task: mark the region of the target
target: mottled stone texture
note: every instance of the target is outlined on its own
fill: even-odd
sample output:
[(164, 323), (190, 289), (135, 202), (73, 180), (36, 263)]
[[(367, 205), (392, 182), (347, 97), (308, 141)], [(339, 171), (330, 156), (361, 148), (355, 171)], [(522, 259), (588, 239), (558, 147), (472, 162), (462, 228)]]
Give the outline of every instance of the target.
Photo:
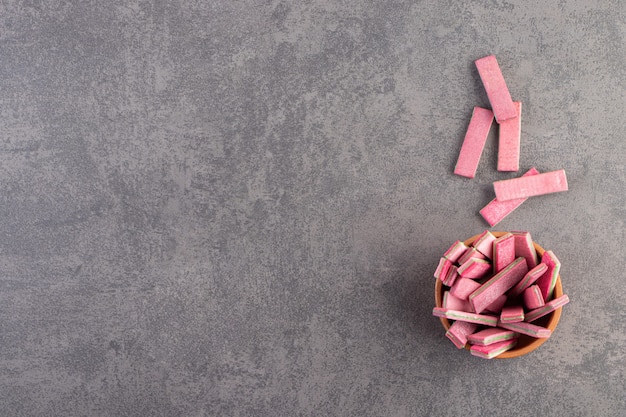
[[(0, 412), (7, 416), (623, 416), (626, 409), (626, 280), (624, 276), (626, 233), (626, 116), (626, 9), (621, 1), (497, 1), (219, 0), (7, 1), (0, 5)], [(533, 354), (516, 360), (485, 361), (453, 348), (433, 315), (433, 273), (440, 255), (454, 241), (480, 232), (488, 227), (477, 211), (493, 198), (492, 181), (519, 175), (496, 172), (496, 129), (492, 130), (475, 180), (451, 174), (474, 105), (489, 106), (473, 60), (496, 53), (513, 98), (524, 103), (520, 174), (535, 165), (540, 171), (567, 170), (570, 192), (530, 199), (494, 230), (526, 230), (561, 259), (564, 290), (572, 298), (552, 339)]]

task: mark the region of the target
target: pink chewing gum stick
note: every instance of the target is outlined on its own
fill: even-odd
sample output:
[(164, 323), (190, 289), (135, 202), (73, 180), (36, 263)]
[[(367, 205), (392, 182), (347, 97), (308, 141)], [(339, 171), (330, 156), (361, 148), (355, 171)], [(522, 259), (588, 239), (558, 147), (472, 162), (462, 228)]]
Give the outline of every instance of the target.
[(456, 320), (451, 326), (446, 333), (446, 337), (447, 337), (454, 343), (457, 348), (461, 349), (466, 345), (467, 341), (467, 336), (475, 332), (478, 325), (474, 323), (465, 322)]
[(454, 265), (452, 265), (448, 270), (445, 275), (446, 276), (442, 278), (442, 283), (445, 285), (450, 287), (453, 286), (459, 276), (458, 272), (458, 268)]
[(474, 107), (473, 113), (465, 136), (455, 168), (454, 173), (458, 175), (470, 178), (474, 178), (480, 159), (493, 119), (493, 114), (491, 110), (478, 107)]
[(469, 248), (462, 242), (458, 240), (444, 253), (443, 257), (447, 259), (452, 262), (456, 262)]
[(437, 317), (445, 317), (449, 319), (485, 325), (495, 327), (498, 321), (498, 317), (489, 315), (484, 315), (467, 312), (446, 309), (442, 308), (436, 307), (433, 310), (433, 315)]
[(552, 299), (553, 292), (560, 271), (561, 265), (560, 261), (556, 257), (553, 252), (551, 250), (544, 252), (541, 262), (547, 265), (548, 268), (544, 274), (537, 279), (536, 283), (540, 289), (543, 297), (546, 302)]
[(515, 252), (515, 242), (513, 234), (507, 233), (493, 241), (493, 270), (495, 274), (503, 269), (516, 259)]
[(539, 264), (528, 272), (521, 281), (517, 284), (509, 291), (508, 296), (515, 297), (521, 294), (534, 283), (537, 279), (543, 275), (548, 268), (546, 264)]
[(494, 301), (499, 297), (505, 294), (512, 287), (519, 282), (528, 271), (525, 259), (521, 257), (518, 258), (482, 285), (469, 296), (469, 300), (472, 305), (474, 310), (478, 313), (483, 311)]
[(472, 334), (467, 337), (467, 339), (471, 344), (484, 346), (499, 342), (516, 338), (520, 335), (513, 331), (496, 327), (493, 328), (488, 328)]
[[(507, 295), (504, 294), (494, 300), (490, 305), (485, 308), (485, 312), (486, 311), (494, 313), (500, 313), (500, 312), (507, 301), (508, 300)], [(472, 310), (473, 312), (473, 307)]]
[(497, 238), (490, 232), (486, 230), (476, 238), (476, 240), (472, 243), (472, 247), (489, 259), (492, 259), (493, 255), (493, 243)]
[(522, 306), (517, 305), (515, 306), (505, 306), (502, 310), (500, 316), (500, 321), (504, 323), (509, 323), (520, 322), (524, 321), (524, 310)]
[(532, 285), (526, 289), (522, 294), (524, 304), (528, 310), (533, 310), (544, 306), (545, 302), (538, 286), (536, 285)]
[(442, 257), (439, 262), (434, 274), (434, 277), (439, 279), (443, 281), (449, 268), (454, 264), (447, 259)]
[(504, 121), (499, 124), (498, 154), (497, 171), (519, 171), (521, 124), (521, 116), (522, 102), (514, 102), (518, 117)]
[(460, 311), (473, 312), (470, 304), (467, 300), (463, 300), (451, 295), (449, 291), (445, 291), (443, 297), (442, 303), (442, 307), (447, 309)]
[(486, 359), (491, 359), (509, 350), (514, 347), (517, 343), (517, 338), (498, 342), (483, 346), (481, 345), (472, 345), (470, 349), (470, 354)]
[(497, 122), (500, 123), (509, 119), (513, 119), (517, 117), (517, 111), (512, 99), (505, 81), (495, 56), (491, 55), (474, 61), (478, 71), (486, 92)]
[(543, 327), (524, 322), (508, 323), (498, 322), (498, 326), (513, 331), (536, 338), (549, 338), (551, 334), (551, 330)]
[[(501, 221), (507, 216), (521, 205), (528, 198), (521, 198), (505, 201), (501, 201), (494, 199), (479, 211), (480, 213), (490, 226), (494, 226)], [(523, 177), (540, 174), (534, 167), (521, 176)]]
[(561, 296), (552, 300), (545, 304), (545, 306), (538, 308), (527, 313), (525, 319), (526, 322), (531, 322), (546, 315), (551, 313), (569, 302), (569, 297), (565, 294)]
[(515, 256), (517, 257), (521, 256), (525, 258), (527, 262), (527, 266), (531, 269), (535, 267), (538, 263), (538, 259), (536, 250), (533, 243), (532, 238), (529, 232), (514, 231), (510, 233), (514, 234), (515, 242)]
[(462, 277), (457, 279), (454, 285), (451, 287), (450, 292), (453, 296), (463, 300), (467, 300), (469, 295), (481, 287), (481, 284), (471, 279)]
[(524, 176), (506, 180), (496, 181), (493, 183), (497, 201), (504, 201), (566, 191), (568, 190), (568, 185), (566, 175), (564, 170), (560, 170), (529, 176)]
[(465, 278), (478, 279), (483, 277), (491, 271), (492, 267), (490, 261), (472, 258), (466, 262), (459, 267), (458, 270), (459, 275)]
[(483, 259), (481, 260), (487, 259), (484, 255), (474, 248), (469, 248), (458, 260), (459, 265), (461, 265), (468, 261), (468, 260), (473, 258), (478, 259)]

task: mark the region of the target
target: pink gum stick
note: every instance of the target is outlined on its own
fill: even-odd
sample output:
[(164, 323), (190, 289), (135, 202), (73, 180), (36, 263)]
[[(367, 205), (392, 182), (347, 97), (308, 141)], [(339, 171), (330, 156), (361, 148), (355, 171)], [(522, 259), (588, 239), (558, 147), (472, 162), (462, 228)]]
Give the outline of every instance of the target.
[(470, 304), (467, 300), (463, 300), (451, 295), (449, 291), (445, 291), (443, 298), (442, 307), (447, 309), (460, 311), (473, 312)]
[(460, 349), (464, 347), (467, 342), (467, 336), (475, 332), (478, 325), (474, 323), (465, 322), (456, 320), (451, 326), (446, 333), (446, 336), (454, 343), (456, 347)]
[(456, 262), (469, 248), (461, 241), (457, 240), (444, 254), (443, 256), (447, 259), (452, 262)]
[(469, 300), (472, 305), (474, 310), (478, 313), (483, 311), (494, 301), (499, 297), (503, 295), (518, 282), (528, 271), (525, 259), (521, 257), (514, 261), (501, 271), (495, 275), (469, 296)]
[(452, 265), (448, 270), (445, 275), (445, 277), (442, 277), (442, 283), (447, 286), (451, 287), (456, 281), (459, 276), (458, 272), (458, 268), (454, 265)]
[(499, 322), (498, 325), (500, 327), (533, 337), (538, 338), (549, 338), (551, 334), (551, 330), (540, 326), (535, 325), (525, 322), (507, 323)]
[(490, 261), (472, 258), (466, 262), (459, 267), (458, 270), (459, 275), (465, 278), (478, 279), (484, 277), (487, 273), (491, 271), (492, 267)]
[(514, 102), (518, 114), (516, 118), (511, 119), (501, 122), (499, 126), (499, 135), (498, 156), (497, 171), (519, 171), (520, 146), (521, 126), (521, 116), (522, 102)]
[(463, 300), (467, 300), (469, 295), (479, 288), (482, 285), (472, 279), (460, 277), (462, 278), (457, 279), (454, 285), (451, 287), (450, 292), (453, 296)]
[(474, 107), (473, 113), (465, 136), (455, 168), (454, 173), (458, 175), (470, 178), (474, 178), (493, 119), (493, 114), (491, 110), (478, 107)]
[(501, 123), (506, 120), (517, 118), (517, 111), (513, 102), (507, 86), (495, 56), (491, 55), (474, 61), (485, 89), (497, 122)]
[[(494, 226), (502, 220), (528, 199), (526, 198), (522, 198), (506, 201), (501, 201), (494, 199), (483, 208), (480, 213), (490, 226)], [(534, 167), (533, 167), (522, 176), (522, 177), (540, 174)]]
[(545, 306), (538, 308), (527, 313), (525, 319), (526, 322), (531, 322), (548, 314), (560, 308), (569, 302), (569, 297), (565, 294), (545, 304)]
[(494, 328), (488, 328), (472, 334), (467, 337), (467, 340), (472, 344), (484, 346), (503, 341), (515, 338), (519, 336), (519, 334), (513, 331), (496, 327)]
[(568, 185), (566, 175), (564, 169), (530, 176), (526, 176), (505, 180), (497, 181), (493, 183), (497, 201), (506, 201), (534, 196), (549, 194), (568, 190)]
[(478, 259), (483, 259), (481, 260), (487, 259), (484, 255), (475, 248), (469, 248), (458, 260), (459, 265), (461, 265), (468, 261), (468, 260), (473, 258)]
[(532, 238), (529, 232), (513, 231), (512, 233), (515, 238), (515, 249), (516, 257), (523, 256), (527, 262), (527, 266), (531, 269), (537, 265), (538, 261), (536, 250), (533, 244)]
[(507, 232), (506, 234), (496, 239), (493, 243), (493, 268), (495, 274), (503, 269), (516, 259), (515, 252), (515, 240), (513, 234)]
[(532, 285), (526, 289), (522, 294), (524, 304), (528, 310), (533, 310), (544, 306), (545, 302), (538, 286), (536, 285)]
[(514, 347), (517, 343), (517, 338), (513, 339), (498, 342), (483, 346), (481, 345), (474, 345), (470, 348), (470, 352), (472, 355), (487, 359), (491, 359), (509, 350)]
[(521, 322), (524, 320), (524, 310), (522, 306), (516, 305), (518, 306), (507, 306), (502, 309), (500, 316), (500, 321), (504, 323), (508, 323)]
[(495, 327), (499, 319), (495, 316), (478, 314), (435, 307), (433, 310), (433, 315), (437, 317), (445, 317), (452, 320), (456, 320), (479, 324)]
[(474, 248), (482, 254), (488, 259), (492, 259), (493, 255), (493, 243), (497, 238), (490, 232), (486, 230), (472, 243), (472, 247)]
[(536, 283), (540, 289), (545, 302), (549, 301), (552, 297), (561, 266), (561, 263), (551, 250), (547, 250), (542, 257), (541, 262), (547, 265), (548, 268), (544, 274), (537, 279)]

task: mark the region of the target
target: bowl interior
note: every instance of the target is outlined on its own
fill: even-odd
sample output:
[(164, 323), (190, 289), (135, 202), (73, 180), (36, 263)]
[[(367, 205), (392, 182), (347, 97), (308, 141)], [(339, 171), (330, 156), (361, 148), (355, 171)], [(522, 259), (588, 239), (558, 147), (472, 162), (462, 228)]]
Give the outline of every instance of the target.
[[(536, 349), (549, 339), (538, 339), (524, 335), (520, 335), (516, 347), (497, 356), (498, 359), (504, 359), (522, 356)], [(555, 311), (533, 322), (533, 323), (547, 328), (554, 331), (557, 326), (561, 316), (562, 308), (560, 308)], [(443, 294), (447, 289), (439, 279), (436, 279), (435, 288), (435, 303), (437, 307), (441, 307), (443, 300)], [(561, 278), (558, 274), (553, 298), (563, 295)], [(451, 325), (450, 321), (443, 317), (439, 319), (446, 331)], [(533, 243), (539, 257), (539, 259), (545, 251), (541, 246), (534, 242)], [(468, 246), (477, 239), (479, 235), (474, 235), (463, 242)], [(495, 237), (500, 237), (508, 232), (491, 232)], [(470, 346), (466, 344), (465, 349), (469, 350)]]

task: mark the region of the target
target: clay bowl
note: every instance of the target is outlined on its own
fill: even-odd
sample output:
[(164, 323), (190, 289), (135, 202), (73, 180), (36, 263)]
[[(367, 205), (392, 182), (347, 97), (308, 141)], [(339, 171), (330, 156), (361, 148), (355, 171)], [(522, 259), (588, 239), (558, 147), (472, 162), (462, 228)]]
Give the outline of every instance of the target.
[[(538, 339), (524, 335), (520, 335), (517, 345), (510, 350), (503, 353), (496, 357), (498, 359), (507, 359), (519, 357), (527, 354), (537, 349), (549, 339)], [(533, 323), (547, 328), (554, 332), (559, 322), (561, 315), (562, 307), (553, 312), (533, 322)], [(435, 285), (435, 303), (437, 307), (441, 307), (443, 300), (443, 293), (448, 288), (443, 285), (441, 280), (437, 279)], [(563, 294), (561, 279), (559, 274), (556, 283), (553, 298), (557, 298)], [(440, 320), (443, 326), (446, 331), (452, 325), (447, 318), (441, 317)], [(540, 259), (545, 251), (542, 247), (535, 242), (533, 244)], [(464, 241), (468, 246), (478, 238), (478, 234)], [(494, 236), (499, 237), (507, 232), (491, 232)], [(470, 346), (466, 344), (465, 349), (469, 350)]]

